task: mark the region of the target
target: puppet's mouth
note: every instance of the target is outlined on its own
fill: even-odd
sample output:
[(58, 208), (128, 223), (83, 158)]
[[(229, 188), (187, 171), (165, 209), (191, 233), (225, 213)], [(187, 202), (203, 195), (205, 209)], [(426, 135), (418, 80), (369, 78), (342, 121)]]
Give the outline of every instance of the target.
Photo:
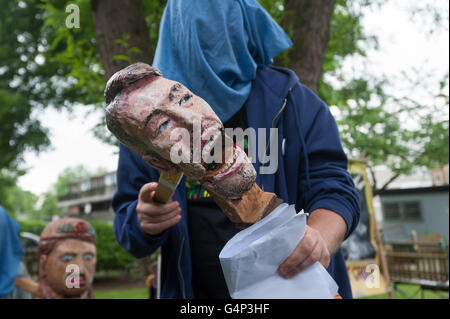
[(237, 146), (233, 146), (233, 155), (231, 160), (227, 163), (220, 169), (219, 173), (213, 176), (213, 179), (217, 180), (223, 178), (236, 172), (241, 168), (244, 162), (244, 158), (245, 154), (241, 147)]
[[(204, 130), (201, 139), (201, 152), (202, 160), (201, 165), (205, 170), (207, 174), (215, 171), (219, 168), (222, 167), (225, 162), (224, 160), (225, 140), (224, 128), (222, 127), (213, 126)], [(215, 156), (216, 146), (221, 141), (221, 150), (222, 154), (216, 154), (219, 156)], [(220, 160), (216, 159), (220, 156)]]
[[(201, 164), (206, 171), (205, 178), (212, 178), (216, 180), (223, 178), (236, 172), (241, 168), (245, 160), (245, 153), (239, 145), (233, 144), (232, 139), (225, 135), (222, 128), (222, 130), (218, 130), (209, 135), (212, 137), (203, 145), (202, 154), (203, 160)], [(221, 149), (220, 147), (221, 154), (215, 154), (215, 147), (221, 140)]]
[(77, 277), (71, 278), (70, 281), (71, 284), (77, 286), (82, 287), (86, 286), (86, 278), (84, 274), (81, 274)]

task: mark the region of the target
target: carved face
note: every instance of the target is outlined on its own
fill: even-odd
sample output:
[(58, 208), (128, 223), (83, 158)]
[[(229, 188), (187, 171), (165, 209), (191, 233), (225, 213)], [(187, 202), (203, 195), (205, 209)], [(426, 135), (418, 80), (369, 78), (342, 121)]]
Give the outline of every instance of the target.
[[(123, 90), (112, 105), (116, 108), (115, 113), (127, 134), (133, 138), (133, 143), (122, 142), (137, 153), (150, 165), (161, 170), (180, 170), (187, 176), (201, 181), (207, 188), (215, 193), (228, 198), (239, 198), (245, 192), (252, 187), (256, 176), (253, 166), (242, 149), (238, 146), (233, 146), (225, 152), (225, 138), (223, 125), (215, 113), (205, 101), (191, 92), (184, 86), (178, 83), (159, 76), (142, 79)], [(182, 161), (175, 165), (171, 159), (171, 150), (176, 144), (183, 154), (188, 154), (188, 161)], [(222, 158), (212, 163), (207, 163), (204, 159), (209, 157), (213, 148), (219, 141), (222, 148)], [(179, 128), (187, 129), (188, 138), (177, 133)], [(201, 155), (196, 161), (194, 151)], [(193, 148), (197, 145), (199, 149)]]
[[(73, 239), (62, 239), (48, 255), (40, 255), (39, 266), (40, 281), (44, 280), (49, 287), (60, 296), (69, 297), (81, 297), (91, 287), (93, 282), (96, 264), (96, 246), (92, 243), (81, 240)], [(69, 288), (67, 283), (72, 286), (79, 286), (79, 288)], [(69, 267), (78, 268), (79, 274), (75, 271)], [(65, 271), (71, 269), (70, 273)], [(72, 264), (77, 266), (73, 266), (67, 267)]]

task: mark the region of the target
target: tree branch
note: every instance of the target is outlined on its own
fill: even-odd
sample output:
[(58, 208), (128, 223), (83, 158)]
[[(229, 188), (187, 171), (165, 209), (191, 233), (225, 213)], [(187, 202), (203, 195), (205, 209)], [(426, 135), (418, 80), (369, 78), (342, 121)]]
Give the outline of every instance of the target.
[(371, 165), (367, 165), (373, 181), (372, 189), (372, 193), (375, 194), (372, 196), (376, 196), (375, 195), (377, 188), (377, 182), (375, 174)]
[(374, 197), (379, 195), (379, 194), (385, 190), (386, 190), (387, 186), (390, 184), (401, 175), (400, 173), (396, 173), (379, 189), (375, 190), (375, 192), (373, 192), (373, 195)]

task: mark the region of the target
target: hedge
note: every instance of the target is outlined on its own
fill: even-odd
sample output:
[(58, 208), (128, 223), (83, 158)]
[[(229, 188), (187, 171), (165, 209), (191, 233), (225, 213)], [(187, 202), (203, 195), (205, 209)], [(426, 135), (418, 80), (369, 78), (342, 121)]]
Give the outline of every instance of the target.
[[(103, 222), (95, 221), (88, 221), (95, 229), (97, 236), (97, 271), (110, 270), (124, 270), (126, 266), (136, 261), (136, 259), (120, 246), (117, 241), (114, 234), (112, 225)], [(22, 227), (21, 232), (29, 232), (39, 236), (44, 228), (48, 223), (42, 221), (32, 220), (20, 221)]]

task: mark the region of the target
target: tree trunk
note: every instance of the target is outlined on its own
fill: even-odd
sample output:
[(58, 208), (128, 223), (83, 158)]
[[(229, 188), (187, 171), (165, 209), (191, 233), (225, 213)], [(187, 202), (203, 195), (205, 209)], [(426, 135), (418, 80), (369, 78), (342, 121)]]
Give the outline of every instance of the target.
[(284, 28), (291, 31), (291, 38), (294, 44), (289, 54), (290, 64), (291, 68), (298, 74), (300, 81), (315, 92), (317, 92), (322, 71), (322, 67), (329, 38), (330, 22), (336, 0), (284, 0), (285, 5), (286, 15), (282, 22)]
[[(131, 63), (139, 62), (152, 63), (154, 53), (150, 41), (148, 29), (145, 22), (145, 13), (142, 1), (132, 0), (91, 0), (91, 7), (94, 19), (95, 27), (96, 39), (101, 61), (107, 79), (119, 70), (127, 66)], [(114, 58), (117, 54), (128, 57), (130, 61)], [(130, 48), (137, 48), (142, 52), (137, 52)], [(125, 43), (121, 41), (117, 44), (117, 40), (125, 40)]]

